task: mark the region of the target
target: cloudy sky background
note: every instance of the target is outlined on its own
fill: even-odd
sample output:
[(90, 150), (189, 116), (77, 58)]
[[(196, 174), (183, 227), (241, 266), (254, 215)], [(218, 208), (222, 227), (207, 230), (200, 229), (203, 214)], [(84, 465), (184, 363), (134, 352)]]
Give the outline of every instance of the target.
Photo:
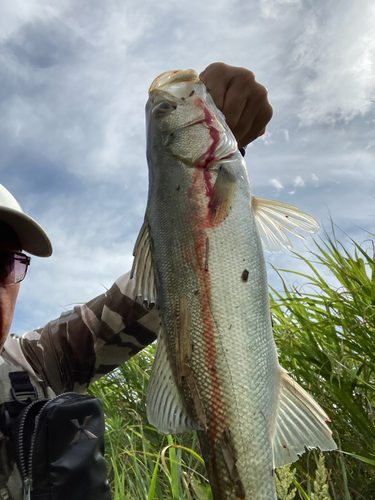
[[(54, 255), (48, 259), (34, 258), (27, 279), (23, 282), (12, 331), (20, 334), (58, 316), (63, 311), (100, 293), (131, 266), (133, 246), (143, 219), (148, 187), (145, 153), (144, 107), (150, 82), (161, 72), (172, 69), (193, 68), (200, 72), (211, 62), (220, 61), (249, 68), (268, 89), (275, 113), (265, 135), (248, 148), (246, 159), (255, 195), (295, 204), (329, 228), (329, 216), (349, 236), (362, 243), (366, 238), (366, 231), (375, 232), (375, 34), (375, 6), (372, 0), (306, 0), (202, 1), (66, 0), (14, 0), (0, 5), (0, 180), (17, 198), (25, 210), (46, 229), (54, 245)], [(268, 262), (278, 267), (296, 267), (296, 261), (286, 253), (266, 256)], [(270, 273), (271, 284), (280, 287), (275, 275)], [(298, 250), (305, 249), (293, 238)]]

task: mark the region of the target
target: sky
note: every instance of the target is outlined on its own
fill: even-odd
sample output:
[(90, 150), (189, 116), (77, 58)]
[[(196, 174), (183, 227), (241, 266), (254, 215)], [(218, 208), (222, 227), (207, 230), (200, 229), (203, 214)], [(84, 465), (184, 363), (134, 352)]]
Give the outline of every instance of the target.
[[(117, 277), (130, 269), (134, 244), (143, 220), (148, 188), (148, 173), (145, 152), (145, 129), (144, 110), (149, 85), (156, 76), (167, 70), (192, 68), (199, 72), (212, 62), (221, 61), (253, 70), (258, 81), (267, 87), (274, 114), (265, 134), (247, 149), (246, 160), (254, 194), (292, 204), (315, 217), (323, 227), (329, 228), (331, 217), (344, 241), (353, 238), (360, 243), (375, 231), (375, 7), (373, 0), (255, 0), (245, 2), (236, 0), (179, 1), (91, 0), (14, 0), (0, 5), (0, 182), (8, 188), (21, 204), (24, 210), (45, 228), (54, 246), (54, 255), (47, 259), (34, 257), (27, 276), (21, 287), (12, 332), (21, 334), (59, 316), (64, 311), (105, 291)], [(270, 284), (281, 287), (272, 267), (300, 269), (300, 264), (287, 251), (280, 254), (266, 254)], [(292, 236), (297, 251), (308, 251)], [(314, 249), (313, 239), (308, 237), (305, 245)]]

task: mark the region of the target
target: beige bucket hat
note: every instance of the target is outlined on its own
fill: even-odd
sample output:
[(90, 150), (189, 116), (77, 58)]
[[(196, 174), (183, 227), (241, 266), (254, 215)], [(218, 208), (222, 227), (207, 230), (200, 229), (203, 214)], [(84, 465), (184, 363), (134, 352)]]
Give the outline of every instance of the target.
[(34, 255), (41, 257), (49, 257), (52, 253), (52, 245), (50, 240), (43, 228), (32, 218), (24, 213), (21, 207), (17, 201), (12, 195), (4, 186), (0, 184), (0, 220), (6, 222), (16, 233), (21, 244), (22, 250)]

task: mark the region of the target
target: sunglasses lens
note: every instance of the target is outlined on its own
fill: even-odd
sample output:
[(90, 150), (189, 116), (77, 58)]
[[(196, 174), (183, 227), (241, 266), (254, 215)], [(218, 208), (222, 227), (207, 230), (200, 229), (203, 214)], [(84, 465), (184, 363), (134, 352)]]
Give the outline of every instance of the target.
[(0, 256), (0, 274), (1, 282), (6, 285), (15, 282), (14, 280), (15, 272), (14, 274), (15, 269), (15, 265), (14, 254), (10, 253), (2, 253)]
[(13, 273), (14, 281), (12, 282), (16, 283), (19, 282), (23, 280), (25, 276), (27, 268), (27, 266), (24, 261), (22, 262), (16, 259), (14, 262), (14, 268)]
[(26, 274), (28, 263), (26, 259), (21, 257), (21, 254), (17, 254), (5, 252), (0, 252), (0, 283), (3, 285), (7, 285), (17, 283), (23, 280)]

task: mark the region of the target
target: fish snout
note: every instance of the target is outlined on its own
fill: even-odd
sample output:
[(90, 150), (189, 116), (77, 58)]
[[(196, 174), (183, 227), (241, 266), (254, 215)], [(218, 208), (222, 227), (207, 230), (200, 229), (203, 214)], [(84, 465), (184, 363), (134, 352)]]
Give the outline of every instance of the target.
[(196, 83), (201, 82), (196, 71), (192, 69), (186, 70), (177, 70), (164, 72), (153, 81), (149, 89), (149, 95), (158, 91), (166, 92), (179, 99), (183, 98), (184, 99), (188, 98), (193, 90)]

